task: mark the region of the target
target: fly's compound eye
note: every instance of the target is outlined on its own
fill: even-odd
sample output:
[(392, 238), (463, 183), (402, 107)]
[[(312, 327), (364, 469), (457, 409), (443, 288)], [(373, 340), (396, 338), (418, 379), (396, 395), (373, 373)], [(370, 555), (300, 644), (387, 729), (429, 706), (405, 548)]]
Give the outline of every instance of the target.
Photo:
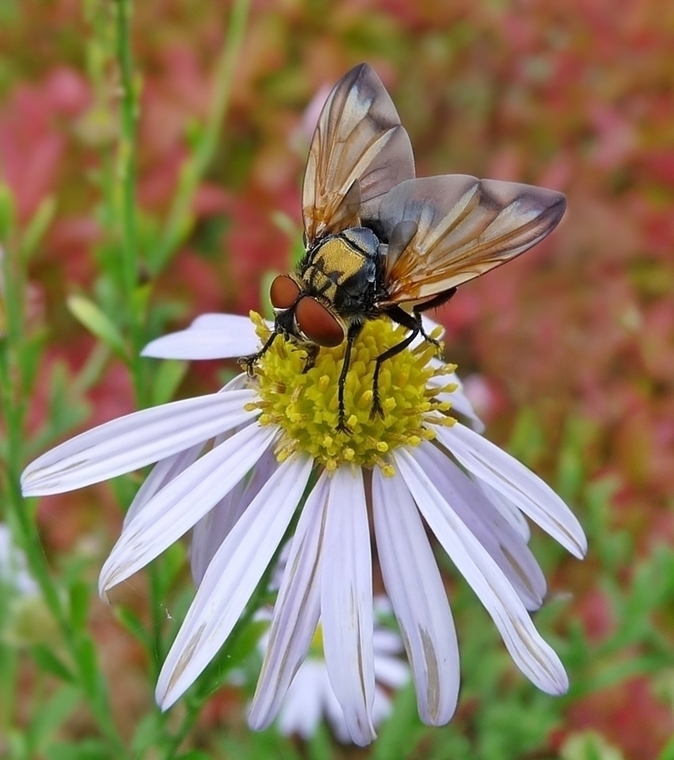
[(296, 282), (288, 275), (278, 275), (272, 282), (270, 289), (270, 298), (273, 308), (280, 310), (285, 310), (291, 308), (296, 302), (300, 294), (300, 289)]
[(320, 346), (328, 348), (335, 347), (341, 344), (344, 339), (344, 331), (341, 325), (326, 307), (312, 297), (304, 297), (298, 302), (295, 313), (296, 319), (299, 327), (308, 340)]

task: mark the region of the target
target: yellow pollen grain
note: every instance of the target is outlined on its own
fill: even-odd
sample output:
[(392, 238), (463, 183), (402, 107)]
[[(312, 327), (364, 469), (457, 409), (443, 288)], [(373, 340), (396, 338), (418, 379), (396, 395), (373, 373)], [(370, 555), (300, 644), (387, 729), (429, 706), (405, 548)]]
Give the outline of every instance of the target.
[[(384, 415), (372, 415), (373, 377), (376, 357), (405, 338), (406, 330), (384, 319), (367, 322), (353, 347), (351, 364), (346, 377), (344, 398), (348, 433), (337, 431), (339, 419), (338, 393), (345, 343), (333, 349), (321, 348), (312, 367), (305, 372), (307, 351), (300, 346), (278, 337), (256, 366), (254, 381), (261, 399), (259, 403), (245, 406), (250, 411), (264, 410), (257, 421), (263, 425), (277, 425), (282, 431), (275, 453), (278, 461), (283, 461), (297, 451), (305, 452), (331, 472), (346, 464), (369, 468), (378, 467), (387, 478), (396, 473), (388, 455), (398, 447), (414, 447), (435, 436), (429, 424), (452, 424), (453, 420), (447, 413), (452, 406), (448, 400), (439, 401), (436, 395), (449, 393), (454, 383), (434, 390), (429, 384), (429, 379), (448, 373), (448, 365), (433, 366), (431, 360), (436, 356), (436, 346), (425, 342), (412, 350), (406, 349), (382, 364), (378, 396)], [(250, 314), (259, 339), (264, 343), (270, 335), (269, 328), (258, 314)]]

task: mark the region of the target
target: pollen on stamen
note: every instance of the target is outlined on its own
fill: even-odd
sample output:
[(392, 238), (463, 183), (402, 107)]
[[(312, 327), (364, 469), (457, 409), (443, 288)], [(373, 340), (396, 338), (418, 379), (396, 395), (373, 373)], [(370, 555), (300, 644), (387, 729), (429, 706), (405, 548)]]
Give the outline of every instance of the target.
[[(406, 330), (384, 319), (367, 322), (353, 347), (352, 358), (344, 390), (346, 422), (350, 432), (339, 431), (339, 382), (346, 342), (335, 348), (321, 348), (312, 367), (306, 371), (306, 348), (278, 337), (256, 364), (254, 380), (262, 401), (249, 407), (263, 411), (257, 421), (262, 425), (277, 425), (283, 431), (274, 453), (281, 462), (296, 452), (305, 452), (331, 472), (346, 464), (369, 468), (377, 467), (389, 478), (396, 472), (388, 456), (399, 446), (415, 447), (435, 436), (428, 423), (449, 424), (451, 403), (448, 399), (438, 400), (437, 395), (451, 393), (452, 382), (441, 388), (429, 386), (429, 379), (448, 373), (448, 364), (438, 367), (435, 361), (437, 347), (425, 341), (411, 350), (407, 348), (382, 364), (379, 381), (379, 400), (384, 415), (373, 415), (373, 376), (376, 358), (406, 337)], [(250, 315), (260, 341), (267, 341), (271, 332), (259, 315)]]

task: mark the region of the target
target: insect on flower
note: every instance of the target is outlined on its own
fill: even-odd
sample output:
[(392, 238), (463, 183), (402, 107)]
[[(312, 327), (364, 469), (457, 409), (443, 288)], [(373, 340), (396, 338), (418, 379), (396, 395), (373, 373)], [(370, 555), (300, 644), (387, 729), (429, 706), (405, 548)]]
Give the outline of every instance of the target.
[(379, 393), (379, 375), (383, 363), (409, 346), (420, 333), (426, 341), (437, 342), (425, 333), (420, 314), (450, 300), (459, 285), (477, 277), (524, 252), (548, 235), (560, 221), (565, 209), (565, 197), (558, 192), (529, 185), (457, 175), (415, 178), (414, 160), (410, 141), (391, 99), (376, 73), (365, 63), (349, 71), (335, 86), (324, 105), (311, 143), (303, 184), (303, 222), (306, 253), (294, 272), (274, 278), (269, 296), (275, 312), (274, 330), (259, 352), (240, 360), (250, 374), (279, 334), (306, 350), (305, 372), (313, 366), (321, 347), (335, 347), (347, 341), (338, 387), (338, 431), (349, 433), (343, 396), (353, 343), (368, 320), (386, 317), (410, 330), (402, 340), (376, 356), (373, 378), (371, 417), (384, 415)]

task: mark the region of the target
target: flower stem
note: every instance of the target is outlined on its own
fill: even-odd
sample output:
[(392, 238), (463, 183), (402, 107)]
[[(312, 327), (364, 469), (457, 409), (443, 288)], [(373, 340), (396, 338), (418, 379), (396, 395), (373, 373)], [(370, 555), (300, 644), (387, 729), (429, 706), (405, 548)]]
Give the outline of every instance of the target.
[(234, 0), (223, 46), (216, 68), (214, 95), (206, 122), (191, 156), (182, 167), (179, 187), (168, 216), (165, 228), (155, 248), (151, 253), (149, 264), (154, 274), (161, 271), (191, 230), (193, 222), (191, 207), (196, 190), (212, 159), (219, 141), (221, 128), (229, 103), (237, 62), (239, 58), (245, 34), (250, 5), (250, 0)]
[(123, 266), (123, 281), (128, 312), (131, 345), (130, 362), (133, 383), (137, 399), (143, 405), (147, 394), (141, 364), (140, 353), (143, 343), (143, 318), (137, 291), (139, 269), (137, 235), (136, 188), (136, 127), (138, 116), (138, 85), (134, 79), (130, 24), (132, 9), (132, 0), (115, 0), (116, 20), (116, 51), (121, 81), (120, 126), (120, 138), (118, 147), (117, 168), (120, 181), (121, 203), (121, 250)]
[(28, 368), (32, 362), (31, 352), (36, 350), (35, 344), (28, 339), (24, 310), (26, 287), (25, 258), (14, 251), (21, 251), (17, 236), (13, 235), (2, 258), (2, 275), (6, 320), (5, 335), (0, 338), (0, 407), (5, 423), (4, 501), (11, 527), (27, 557), (30, 570), (38, 584), (46, 604), (58, 626), (69, 654), (75, 666), (76, 677), (102, 732), (106, 736), (115, 757), (122, 758), (126, 756), (125, 748), (113, 724), (106, 687), (101, 678), (93, 678), (90, 670), (91, 660), (83, 656), (85, 648), (90, 649), (91, 639), (72, 628), (63, 599), (49, 569), (35, 522), (22, 497), (20, 486), (20, 478), (25, 440), (25, 400), (29, 395)]

